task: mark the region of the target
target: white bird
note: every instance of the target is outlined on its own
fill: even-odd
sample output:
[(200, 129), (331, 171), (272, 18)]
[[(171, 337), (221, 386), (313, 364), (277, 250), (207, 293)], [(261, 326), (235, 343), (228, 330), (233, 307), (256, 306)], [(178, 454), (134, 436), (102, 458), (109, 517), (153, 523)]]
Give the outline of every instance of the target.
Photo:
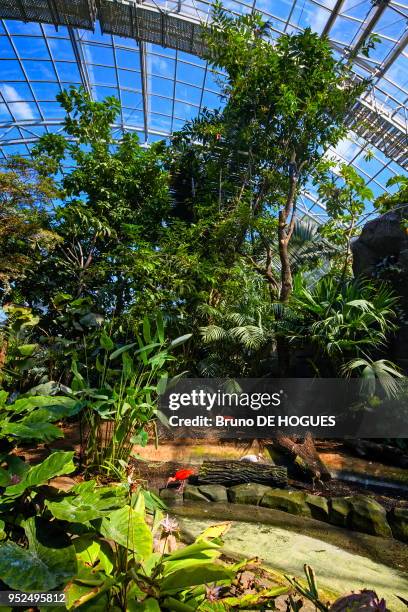
[(239, 459), (240, 461), (253, 462), (261, 462), (263, 461), (263, 457), (261, 455), (249, 454), (244, 456), (243, 456)]

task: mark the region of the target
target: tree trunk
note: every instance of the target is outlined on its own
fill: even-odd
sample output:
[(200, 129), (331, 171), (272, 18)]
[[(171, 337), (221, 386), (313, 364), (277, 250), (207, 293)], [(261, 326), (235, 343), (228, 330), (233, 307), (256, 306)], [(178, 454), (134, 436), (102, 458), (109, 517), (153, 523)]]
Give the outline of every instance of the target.
[(279, 467), (261, 463), (252, 463), (241, 461), (216, 461), (214, 462), (204, 462), (201, 466), (196, 480), (199, 485), (208, 484), (220, 484), (225, 486), (229, 486), (252, 482), (278, 487), (285, 487), (288, 483), (286, 467)]
[(302, 443), (296, 442), (294, 438), (284, 435), (280, 435), (275, 438), (272, 443), (272, 447), (277, 449), (290, 457), (293, 461), (293, 465), (306, 476), (314, 480), (326, 481), (331, 479), (330, 473), (316, 451), (315, 445), (311, 433), (307, 432), (305, 437)]
[(293, 284), (291, 266), (288, 249), (290, 236), (287, 233), (287, 214), (283, 210), (279, 212), (278, 240), (279, 244), (279, 251), (281, 266), (281, 278), (280, 301), (284, 303), (287, 302), (292, 292), (292, 288)]

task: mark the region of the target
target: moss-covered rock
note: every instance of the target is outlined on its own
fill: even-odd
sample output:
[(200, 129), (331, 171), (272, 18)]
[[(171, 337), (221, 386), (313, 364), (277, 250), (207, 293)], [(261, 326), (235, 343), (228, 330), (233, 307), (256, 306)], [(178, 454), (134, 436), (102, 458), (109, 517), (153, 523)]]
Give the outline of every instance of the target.
[(322, 496), (317, 495), (307, 494), (305, 500), (306, 503), (310, 510), (312, 518), (323, 521), (328, 521), (329, 517), (329, 513), (328, 502), (326, 498)]
[(198, 487), (199, 492), (211, 501), (214, 502), (228, 502), (227, 490), (225, 486), (219, 485), (213, 484), (215, 485), (202, 485)]
[(329, 500), (329, 522), (334, 525), (342, 527), (349, 527), (349, 518), (351, 510), (351, 505), (349, 497), (339, 497), (337, 498), (333, 498)]
[(288, 512), (295, 515), (310, 517), (312, 512), (306, 502), (306, 494), (301, 491), (296, 491), (276, 489), (271, 489), (265, 493), (259, 505), (269, 508), (272, 508)]
[(373, 535), (385, 537), (392, 537), (391, 529), (387, 521), (385, 508), (378, 503), (375, 499), (361, 495), (350, 497), (351, 508), (350, 519), (350, 524), (352, 529)]
[(233, 486), (228, 489), (228, 498), (230, 502), (234, 503), (245, 504), (258, 505), (265, 494), (267, 492), (271, 490), (270, 487), (261, 484), (255, 483), (247, 483)]
[(394, 508), (389, 515), (389, 521), (393, 535), (395, 538), (404, 542), (408, 542), (408, 507), (403, 508), (399, 507), (400, 508)]
[(194, 501), (203, 501), (208, 502), (209, 500), (199, 489), (197, 486), (191, 485), (186, 485), (184, 489), (184, 493), (183, 496), (185, 500)]

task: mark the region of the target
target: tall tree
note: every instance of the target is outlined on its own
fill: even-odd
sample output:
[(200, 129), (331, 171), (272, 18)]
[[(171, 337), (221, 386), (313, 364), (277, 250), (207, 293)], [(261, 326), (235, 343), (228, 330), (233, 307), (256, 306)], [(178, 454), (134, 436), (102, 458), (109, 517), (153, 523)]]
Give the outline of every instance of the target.
[(65, 110), (64, 134), (50, 134), (41, 138), (33, 153), (37, 166), (43, 165), (45, 176), (53, 178), (58, 184), (61, 201), (51, 221), (63, 241), (42, 265), (40, 272), (24, 289), (32, 304), (46, 300), (51, 301), (53, 295), (62, 290), (77, 298), (90, 297), (97, 302), (102, 312), (120, 315), (141, 296), (148, 282), (151, 271), (159, 266), (156, 251), (169, 205), (168, 176), (163, 167), (164, 147), (159, 143), (147, 149), (140, 146), (136, 134), (125, 134), (118, 143), (110, 129), (121, 107), (115, 98), (108, 98), (102, 102), (94, 102), (83, 90), (72, 88), (59, 94), (57, 98)]
[(240, 154), (245, 168), (245, 177), (241, 184), (242, 192), (250, 188), (250, 205), (252, 217), (266, 217), (277, 213), (277, 244), (280, 260), (280, 279), (279, 298), (283, 303), (289, 299), (292, 289), (292, 274), (289, 246), (294, 231), (299, 197), (313, 171), (328, 147), (336, 145), (346, 132), (344, 121), (347, 112), (366, 85), (353, 82), (349, 64), (335, 58), (327, 38), (318, 36), (309, 29), (294, 35), (282, 35), (275, 42), (269, 39), (269, 26), (257, 13), (231, 18), (218, 3), (214, 8), (213, 19), (205, 37), (208, 48), (207, 56), (212, 65), (226, 72), (224, 92), (227, 97), (225, 108), (217, 119), (219, 143)]
[(17, 280), (21, 280), (34, 273), (41, 260), (46, 256), (50, 255), (61, 239), (52, 229), (49, 222), (49, 215), (48, 211), (58, 194), (57, 190), (52, 180), (41, 175), (37, 166), (25, 159), (12, 157), (0, 167), (0, 294), (3, 300), (9, 299)]

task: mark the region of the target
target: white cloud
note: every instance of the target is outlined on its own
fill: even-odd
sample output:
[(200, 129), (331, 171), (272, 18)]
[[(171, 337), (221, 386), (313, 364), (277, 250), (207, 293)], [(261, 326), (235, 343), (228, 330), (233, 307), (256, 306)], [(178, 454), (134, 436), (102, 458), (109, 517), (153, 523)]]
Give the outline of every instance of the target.
[(304, 23), (309, 26), (315, 31), (319, 33), (323, 30), (323, 28), (327, 21), (331, 13), (326, 9), (310, 3), (303, 7), (303, 11), (302, 18)]
[(9, 104), (10, 109), (16, 119), (21, 120), (31, 120), (35, 119), (35, 115), (29, 103), (23, 101), (23, 99), (13, 86), (4, 84), (0, 86), (0, 90), (4, 98)]

